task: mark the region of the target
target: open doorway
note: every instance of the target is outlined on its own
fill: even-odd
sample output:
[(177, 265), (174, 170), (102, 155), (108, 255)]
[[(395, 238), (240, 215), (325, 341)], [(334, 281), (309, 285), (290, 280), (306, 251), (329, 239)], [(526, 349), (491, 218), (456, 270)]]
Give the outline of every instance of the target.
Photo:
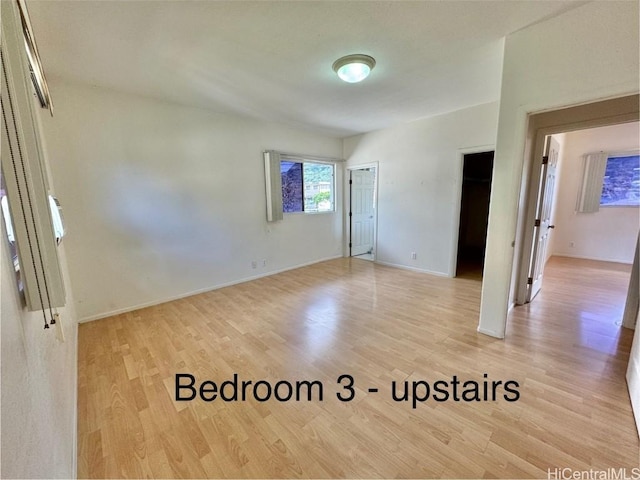
[[(630, 280), (637, 280), (637, 273), (631, 274), (633, 268), (637, 269), (638, 235), (640, 228), (640, 143), (638, 135), (640, 122), (636, 121), (567, 131), (559, 134), (546, 135), (536, 200), (537, 205), (531, 258), (528, 269), (521, 272), (528, 275), (526, 283), (522, 278), (517, 300), (518, 304), (533, 302), (550, 267), (554, 280), (547, 288), (547, 299), (561, 291), (564, 297), (569, 298), (571, 294), (565, 288), (590, 291), (591, 295), (581, 301), (581, 319), (586, 331), (596, 325), (601, 339), (608, 337), (611, 341), (617, 341), (620, 335), (620, 325), (633, 328), (637, 311), (638, 287), (631, 288)], [(591, 277), (598, 279), (590, 285)]]
[(494, 151), (468, 153), (463, 156), (463, 168), (460, 216), (458, 238), (456, 270), (456, 277), (482, 278), (482, 273), (486, 248), (489, 207), (493, 167)]
[[(553, 338), (557, 343), (560, 329), (572, 331), (565, 347), (611, 355), (606, 365), (628, 360), (626, 380), (639, 434), (640, 430), (640, 339), (638, 324), (640, 303), (638, 297), (638, 235), (635, 239), (636, 246), (632, 266), (620, 264), (621, 241), (634, 245), (633, 235), (624, 235), (620, 226), (593, 224), (595, 209), (608, 211), (607, 217), (620, 217), (629, 208), (636, 208), (625, 223), (638, 233), (638, 206), (630, 207), (620, 201), (618, 187), (613, 194), (604, 189), (607, 166), (612, 158), (628, 156), (630, 148), (637, 151), (637, 145), (611, 145), (586, 143), (593, 138), (593, 131), (585, 136), (573, 155), (563, 155), (559, 183), (562, 188), (573, 174), (577, 186), (564, 203), (561, 194), (557, 206), (567, 202), (570, 209), (568, 215), (556, 217), (558, 227), (554, 232), (559, 234), (552, 239), (553, 249), (565, 255), (557, 258), (563, 263), (551, 262), (547, 272), (539, 271), (540, 282), (544, 273), (549, 275), (548, 282), (530, 305), (512, 309), (509, 319), (512, 329), (517, 330), (519, 315), (523, 320), (521, 333), (535, 332), (535, 338)], [(544, 255), (536, 253), (534, 243), (540, 241), (539, 205), (544, 201), (540, 186), (544, 174), (545, 144), (549, 136), (565, 134), (564, 151), (568, 151), (566, 136), (583, 130), (637, 123), (640, 117), (640, 95), (622, 97), (529, 115), (527, 125), (524, 166), (512, 280), (515, 284), (515, 304), (521, 304), (534, 297), (526, 294), (531, 287), (530, 266), (540, 263), (544, 266)], [(628, 158), (610, 172), (611, 180), (622, 180), (630, 186), (638, 187), (637, 160), (630, 169), (625, 166), (630, 162)], [(585, 252), (593, 246), (596, 235), (613, 234), (605, 244), (606, 257), (599, 260), (584, 260)], [(545, 310), (544, 320), (535, 324), (530, 313)], [(612, 275), (619, 280), (617, 291), (605, 290), (613, 284)], [(567, 170), (566, 159), (579, 161)], [(549, 309), (548, 300), (555, 298), (556, 306)], [(637, 127), (629, 126), (637, 142)], [(611, 200), (617, 204), (612, 208), (605, 205)], [(594, 284), (592, 289), (587, 288), (589, 280)], [(624, 283), (628, 284), (625, 302)], [(615, 374), (625, 375), (619, 369)], [(636, 328), (635, 335), (629, 330)], [(594, 165), (599, 165), (597, 174)]]
[[(636, 121), (567, 132), (559, 136), (562, 140), (556, 199), (554, 203), (554, 222), (557, 226), (553, 233), (549, 256), (556, 258), (583, 259), (600, 262), (604, 266), (626, 272), (627, 309), (619, 300), (606, 302), (616, 309), (608, 323), (632, 327), (635, 323), (639, 290), (637, 285), (639, 273), (629, 273), (630, 268), (638, 268), (638, 234), (640, 227), (640, 123)], [(623, 311), (627, 312), (625, 321), (620, 321)], [(637, 282), (635, 288), (628, 280)]]
[(348, 168), (349, 204), (348, 222), (349, 226), (349, 256), (371, 261), (375, 260), (376, 235), (377, 227), (377, 187), (377, 165), (365, 165)]
[[(638, 207), (599, 205), (603, 189), (603, 169), (597, 182), (591, 182), (597, 177), (586, 172), (594, 154), (602, 158), (598, 160), (604, 168), (608, 158), (637, 153), (637, 95), (626, 99), (617, 99), (532, 115), (529, 127), (528, 160), (528, 172), (525, 211), (521, 211), (519, 233), (520, 240), (519, 269), (516, 287), (515, 304), (520, 305), (530, 302), (542, 286), (544, 266), (551, 254), (610, 262), (632, 263), (638, 225), (637, 216)], [(561, 170), (556, 187), (560, 186), (560, 196), (552, 189), (542, 187), (549, 182), (547, 166), (554, 162), (548, 150), (551, 138), (562, 140)], [(596, 209), (582, 210), (580, 197), (586, 190), (594, 190)], [(544, 212), (545, 200), (557, 196), (552, 212)], [(549, 250), (546, 245), (549, 228), (555, 228)], [(601, 116), (603, 111), (612, 110), (617, 105), (620, 114)], [(636, 181), (637, 172), (632, 167), (629, 185)]]

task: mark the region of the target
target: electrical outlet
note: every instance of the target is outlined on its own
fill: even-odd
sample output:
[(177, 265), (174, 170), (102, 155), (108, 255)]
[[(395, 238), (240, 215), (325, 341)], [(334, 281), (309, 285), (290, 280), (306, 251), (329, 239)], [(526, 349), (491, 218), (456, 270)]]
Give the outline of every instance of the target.
[(256, 269), (257, 267), (257, 261), (253, 260), (255, 261), (251, 261), (251, 265), (252, 269)]
[(262, 261), (262, 267), (266, 267), (267, 265), (267, 261), (268, 260), (264, 259)]
[(569, 245), (571, 248), (575, 247), (575, 242), (572, 241), (572, 243), (571, 241)]
[(411, 252), (411, 258), (412, 260), (416, 260), (417, 259), (417, 255), (416, 252)]

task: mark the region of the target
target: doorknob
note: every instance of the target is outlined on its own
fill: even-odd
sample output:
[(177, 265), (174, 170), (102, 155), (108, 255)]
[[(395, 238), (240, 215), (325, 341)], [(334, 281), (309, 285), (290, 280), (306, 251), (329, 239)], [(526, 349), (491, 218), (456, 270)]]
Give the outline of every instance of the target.
[(550, 229), (554, 229), (555, 227), (555, 225), (549, 225), (548, 228)]

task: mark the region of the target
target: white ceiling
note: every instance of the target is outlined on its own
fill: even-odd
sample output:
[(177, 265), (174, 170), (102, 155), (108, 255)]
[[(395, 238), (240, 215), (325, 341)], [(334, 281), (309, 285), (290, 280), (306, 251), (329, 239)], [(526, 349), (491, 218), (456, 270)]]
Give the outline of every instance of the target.
[[(503, 36), (583, 4), (577, 1), (381, 1), (371, 2), (349, 1), (50, 1), (28, 0), (28, 7), (46, 74), (52, 77), (151, 96), (221, 112), (235, 113), (305, 128), (332, 135), (347, 136), (499, 99)], [(330, 67), (337, 58), (350, 53), (366, 53), (378, 61), (370, 77), (359, 85), (340, 82)]]

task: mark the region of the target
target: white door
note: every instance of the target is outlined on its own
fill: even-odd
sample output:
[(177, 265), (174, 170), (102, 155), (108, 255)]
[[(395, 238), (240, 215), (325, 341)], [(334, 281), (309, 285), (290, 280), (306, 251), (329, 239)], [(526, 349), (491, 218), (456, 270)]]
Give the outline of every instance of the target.
[(351, 256), (355, 256), (373, 252), (375, 224), (375, 169), (363, 169), (361, 170), (351, 170), (350, 175), (351, 209), (350, 213), (351, 235), (350, 240)]
[(538, 193), (533, 249), (529, 272), (528, 283), (527, 302), (531, 302), (540, 290), (542, 285), (544, 267), (550, 231), (555, 227), (551, 222), (552, 206), (559, 149), (559, 143), (552, 137), (547, 137)]

